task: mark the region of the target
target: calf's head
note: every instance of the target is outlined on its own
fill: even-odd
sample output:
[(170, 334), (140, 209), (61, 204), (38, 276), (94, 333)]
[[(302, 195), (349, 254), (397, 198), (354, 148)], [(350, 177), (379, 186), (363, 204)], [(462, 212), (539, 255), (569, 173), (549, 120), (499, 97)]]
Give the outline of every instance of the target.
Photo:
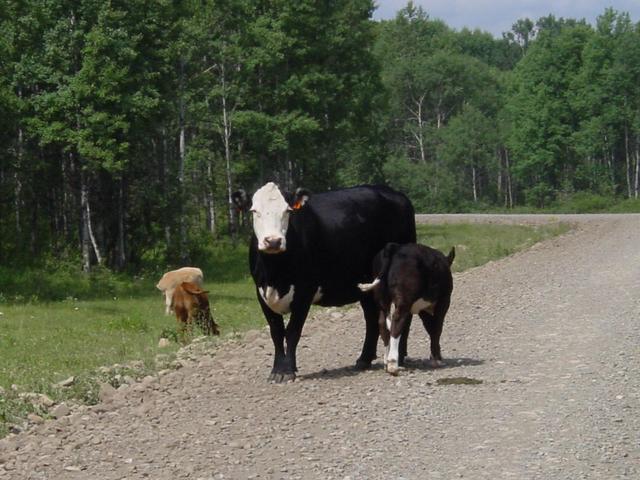
[(263, 253), (276, 254), (285, 252), (287, 248), (286, 236), (289, 225), (290, 217), (305, 204), (309, 197), (309, 192), (300, 188), (293, 194), (282, 193), (276, 184), (269, 182), (256, 191), (253, 196), (250, 210), (253, 214), (253, 229), (258, 242), (258, 249)]

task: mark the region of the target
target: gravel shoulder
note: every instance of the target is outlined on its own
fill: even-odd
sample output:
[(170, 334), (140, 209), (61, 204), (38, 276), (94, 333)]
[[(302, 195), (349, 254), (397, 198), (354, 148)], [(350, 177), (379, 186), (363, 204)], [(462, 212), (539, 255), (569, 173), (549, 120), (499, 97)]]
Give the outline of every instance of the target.
[[(359, 373), (352, 369), (364, 336), (364, 322), (358, 308), (316, 310), (306, 325), (298, 351), (299, 381), (284, 386), (265, 383), (272, 364), (272, 348), (267, 329), (249, 332), (242, 341), (231, 341), (179, 370), (147, 379), (113, 395), (108, 401), (0, 441), (0, 478), (31, 479), (243, 479), (252, 478), (393, 479), (510, 478), (519, 479), (640, 478), (640, 215), (554, 216), (544, 221), (569, 221), (577, 226), (571, 232), (504, 259), (455, 275), (452, 303), (441, 342), (447, 367), (433, 370), (428, 364), (428, 339), (419, 322), (414, 322), (409, 343), (409, 368), (396, 377), (387, 376), (378, 360), (373, 370)], [(484, 221), (526, 223), (543, 221), (540, 217), (517, 220), (484, 216)], [(453, 378), (469, 378), (482, 383), (442, 385)], [(431, 217), (418, 216), (418, 221), (437, 221)], [(439, 221), (456, 221), (454, 215)]]

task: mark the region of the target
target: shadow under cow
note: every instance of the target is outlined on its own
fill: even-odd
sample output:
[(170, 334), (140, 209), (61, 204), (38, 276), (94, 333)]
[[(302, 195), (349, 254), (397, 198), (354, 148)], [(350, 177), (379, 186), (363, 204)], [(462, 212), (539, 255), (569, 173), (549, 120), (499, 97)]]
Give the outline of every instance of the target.
[[(467, 366), (477, 366), (485, 364), (485, 360), (462, 357), (444, 359), (444, 365), (435, 368), (428, 359), (406, 357), (404, 370), (401, 370), (400, 375), (405, 371), (417, 370), (422, 371), (433, 371), (454, 369), (458, 367)], [(332, 379), (356, 376), (372, 370), (379, 370), (384, 372), (384, 365), (379, 362), (371, 365), (371, 369), (363, 370), (356, 369), (353, 365), (328, 369), (324, 369), (306, 374), (298, 375), (300, 380)]]

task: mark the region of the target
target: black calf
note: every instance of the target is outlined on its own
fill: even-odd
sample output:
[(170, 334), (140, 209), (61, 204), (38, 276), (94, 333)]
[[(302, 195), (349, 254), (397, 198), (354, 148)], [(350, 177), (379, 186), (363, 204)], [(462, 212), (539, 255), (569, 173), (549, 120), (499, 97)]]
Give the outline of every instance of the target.
[(374, 297), (382, 312), (379, 319), (380, 334), (386, 347), (385, 362), (387, 371), (395, 376), (398, 371), (398, 366), (403, 364), (406, 351), (400, 343), (403, 335), (407, 334), (412, 315), (418, 313), (431, 340), (431, 358), (435, 365), (439, 366), (442, 360), (440, 342), (444, 319), (449, 307), (453, 285), (450, 267), (455, 257), (455, 251), (453, 247), (447, 257), (439, 251), (420, 244), (404, 244), (390, 243), (374, 257), (373, 266), (374, 282), (370, 284), (359, 284), (360, 289), (364, 291), (373, 290)]

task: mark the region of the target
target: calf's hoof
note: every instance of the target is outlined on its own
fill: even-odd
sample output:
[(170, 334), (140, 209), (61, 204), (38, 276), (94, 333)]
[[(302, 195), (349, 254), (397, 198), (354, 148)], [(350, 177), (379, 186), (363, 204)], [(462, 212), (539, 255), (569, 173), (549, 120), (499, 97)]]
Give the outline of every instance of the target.
[(268, 382), (278, 384), (289, 383), (295, 381), (296, 376), (295, 373), (285, 373), (278, 372), (274, 373), (271, 373), (268, 379)]
[(393, 360), (392, 361), (388, 361), (386, 368), (387, 373), (392, 374), (390, 375), (397, 376), (398, 374), (400, 369), (397, 362)]

